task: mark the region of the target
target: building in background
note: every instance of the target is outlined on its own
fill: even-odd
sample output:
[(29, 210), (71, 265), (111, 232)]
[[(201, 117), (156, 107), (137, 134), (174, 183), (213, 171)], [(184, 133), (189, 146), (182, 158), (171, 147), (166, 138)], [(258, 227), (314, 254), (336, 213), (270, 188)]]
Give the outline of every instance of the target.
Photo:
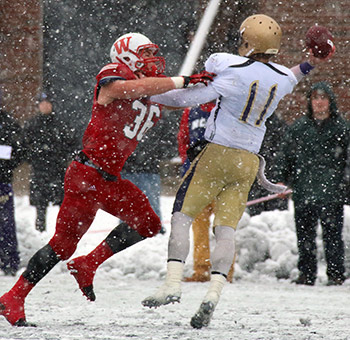
[[(56, 1), (52, 0), (34, 1), (24, 0), (20, 2), (3, 0), (0, 6), (1, 19), (0, 24), (0, 39), (2, 47), (0, 54), (0, 83), (4, 84), (4, 108), (12, 112), (22, 123), (35, 113), (33, 97), (43, 89), (53, 94), (63, 121), (67, 122), (70, 134), (75, 135), (77, 142), (81, 140), (81, 134), (90, 118), (92, 84), (100, 66), (108, 62), (110, 43), (118, 36), (129, 31), (141, 31), (159, 44), (167, 63), (166, 73), (174, 74), (179, 70), (187, 52), (191, 37), (198, 26), (208, 0), (179, 1), (165, 0), (140, 0), (136, 1), (122, 0), (89, 1), (73, 0)], [(286, 1), (222, 0), (210, 32), (201, 57), (195, 67), (200, 69), (208, 55), (217, 51), (231, 51), (235, 48), (237, 40), (237, 30), (242, 18), (254, 13), (266, 13), (280, 22), (284, 35), (282, 49), (277, 61), (287, 66), (291, 66), (299, 62), (299, 51), (308, 28), (316, 23), (327, 26), (335, 37), (337, 52), (325, 71), (313, 70), (312, 82), (324, 79), (326, 71), (337, 95), (340, 112), (349, 112), (349, 89), (350, 69), (347, 48), (350, 37), (350, 8), (346, 0), (331, 2), (324, 0), (309, 0), (306, 7), (303, 2), (295, 0)], [(296, 91), (281, 102), (279, 108), (288, 124), (303, 113), (305, 105), (302, 93), (309, 84), (307, 80), (296, 87)], [(177, 132), (180, 114), (171, 117), (175, 131)]]

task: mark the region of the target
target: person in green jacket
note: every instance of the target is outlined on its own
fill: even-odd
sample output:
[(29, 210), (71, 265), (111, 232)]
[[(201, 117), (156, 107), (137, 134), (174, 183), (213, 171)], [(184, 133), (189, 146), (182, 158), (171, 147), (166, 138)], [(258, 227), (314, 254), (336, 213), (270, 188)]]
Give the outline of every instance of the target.
[(335, 96), (329, 84), (325, 82), (319, 82), (312, 85), (307, 94), (307, 113), (290, 126), (282, 143), (281, 149), (277, 157), (276, 164), (278, 168), (277, 180), (290, 186), (293, 191), (294, 212), (299, 256), (298, 262), (299, 276), (294, 282), (297, 284), (314, 285), (317, 277), (317, 248), (316, 241), (318, 220), (320, 221), (327, 267), (328, 285), (340, 285), (345, 281), (344, 254), (344, 244), (342, 239), (343, 219), (343, 207), (346, 197), (346, 181), (348, 149), (350, 132), (347, 124), (338, 111)]

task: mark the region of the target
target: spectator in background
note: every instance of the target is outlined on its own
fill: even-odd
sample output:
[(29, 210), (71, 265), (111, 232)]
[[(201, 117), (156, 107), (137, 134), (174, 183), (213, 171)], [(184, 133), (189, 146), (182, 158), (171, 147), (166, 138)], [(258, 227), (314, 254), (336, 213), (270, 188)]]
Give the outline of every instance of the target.
[[(263, 143), (259, 153), (261, 155), (265, 158), (266, 164), (265, 173), (267, 178), (274, 179), (276, 175), (276, 171), (278, 170), (278, 164), (274, 165), (276, 155), (283, 139), (287, 128), (287, 124), (279, 116), (276, 111), (266, 122), (266, 131)], [(258, 215), (264, 211), (271, 211), (276, 209), (281, 210), (288, 210), (288, 199), (282, 199), (280, 198), (255, 204), (249, 207), (248, 212), (251, 216)], [(248, 200), (252, 200), (269, 195), (270, 193), (265, 189), (255, 180), (250, 191)]]
[(7, 275), (15, 275), (19, 267), (20, 261), (18, 249), (14, 211), (14, 195), (12, 185), (13, 175), (13, 171), (23, 159), (23, 134), (20, 126), (10, 114), (3, 110), (0, 103), (0, 269)]
[[(162, 219), (160, 205), (161, 187), (162, 185), (161, 181), (160, 166), (161, 161), (170, 160), (174, 155), (172, 152), (172, 145), (174, 144), (169, 133), (171, 127), (167, 119), (164, 117), (151, 129), (144, 136), (134, 151), (127, 160), (123, 167), (121, 175), (124, 179), (128, 179), (142, 190), (148, 198), (151, 205), (155, 213)], [(163, 224), (160, 233), (164, 234), (166, 231)]]
[(38, 108), (39, 114), (26, 123), (24, 129), (27, 152), (27, 160), (31, 167), (30, 194), (30, 204), (35, 207), (37, 212), (36, 223), (36, 229), (41, 232), (46, 231), (46, 211), (50, 202), (54, 205), (61, 205), (63, 199), (64, 191), (63, 187), (65, 171), (67, 164), (67, 151), (68, 147), (65, 136), (67, 133), (61, 123), (56, 119), (52, 101), (45, 93), (41, 93), (38, 97)]
[[(182, 170), (182, 177), (190, 167), (191, 163), (204, 147), (207, 143), (204, 135), (206, 123), (211, 111), (215, 106), (215, 102), (211, 102), (191, 108), (186, 108), (183, 113), (178, 134), (178, 146), (180, 158), (183, 163)], [(210, 280), (210, 240), (209, 236), (210, 218), (215, 210), (215, 203), (213, 202), (203, 209), (203, 211), (194, 219), (192, 224), (194, 253), (193, 254), (193, 268), (194, 272), (192, 276), (185, 278), (185, 282), (205, 282)], [(233, 263), (226, 279), (232, 283), (233, 269)]]
[(344, 244), (342, 239), (343, 219), (343, 210), (346, 182), (345, 175), (350, 133), (348, 127), (338, 111), (335, 96), (329, 84), (320, 82), (312, 85), (307, 95), (307, 114), (291, 125), (283, 141), (283, 145), (276, 163), (279, 167), (278, 180), (289, 185), (293, 191), (296, 230), (299, 254), (298, 266), (299, 276), (294, 283), (314, 286), (317, 276), (317, 248), (316, 241), (318, 220), (321, 224), (325, 256), (327, 267), (328, 285), (340, 285), (345, 281), (344, 254)]

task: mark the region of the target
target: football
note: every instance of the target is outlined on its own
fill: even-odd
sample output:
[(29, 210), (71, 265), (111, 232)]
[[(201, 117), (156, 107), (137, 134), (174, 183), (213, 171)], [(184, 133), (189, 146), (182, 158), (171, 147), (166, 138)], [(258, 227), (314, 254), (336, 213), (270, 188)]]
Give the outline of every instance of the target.
[(311, 49), (314, 56), (318, 58), (326, 58), (333, 49), (334, 47), (333, 37), (327, 28), (323, 26), (315, 25), (308, 30), (306, 34), (306, 38), (305, 42), (307, 47)]

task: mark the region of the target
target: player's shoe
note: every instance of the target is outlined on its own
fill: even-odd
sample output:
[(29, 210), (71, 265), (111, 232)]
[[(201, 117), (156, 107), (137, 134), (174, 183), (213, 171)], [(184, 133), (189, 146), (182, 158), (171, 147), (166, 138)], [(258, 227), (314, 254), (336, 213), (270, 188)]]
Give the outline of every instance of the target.
[(158, 290), (154, 295), (148, 297), (142, 301), (142, 305), (150, 308), (154, 307), (156, 308), (162, 305), (166, 305), (170, 303), (180, 302), (181, 296), (181, 286), (178, 284), (173, 284), (171, 285), (167, 283), (164, 283)]
[(93, 281), (96, 271), (90, 269), (85, 260), (86, 256), (81, 256), (71, 260), (67, 263), (67, 267), (71, 275), (73, 275), (77, 282), (81, 291), (86, 298), (91, 301), (95, 301), (96, 298), (93, 287)]
[(214, 303), (210, 301), (204, 301), (200, 306), (199, 310), (196, 313), (191, 319), (190, 325), (194, 328), (199, 329), (203, 327), (207, 327), (209, 324), (215, 309), (215, 303)]
[(3, 315), (11, 325), (21, 327), (35, 327), (35, 325), (31, 324), (26, 321), (24, 306), (24, 300), (13, 296), (6, 292), (0, 299), (0, 315)]

